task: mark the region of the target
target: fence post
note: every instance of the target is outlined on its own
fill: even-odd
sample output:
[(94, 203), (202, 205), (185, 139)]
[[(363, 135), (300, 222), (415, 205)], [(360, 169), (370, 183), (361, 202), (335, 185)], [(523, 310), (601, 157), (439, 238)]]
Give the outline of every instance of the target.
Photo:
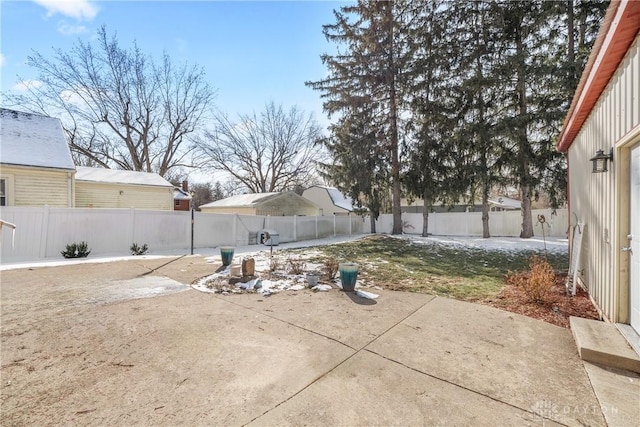
[(238, 220), (238, 216), (236, 215), (234, 215), (233, 219), (234, 217), (232, 232), (234, 240), (235, 241), (231, 244), (234, 246), (237, 245), (238, 241), (237, 231), (238, 227), (237, 226)]
[(297, 215), (294, 215), (293, 218), (293, 238), (294, 242), (297, 242)]
[(135, 208), (131, 207), (129, 211), (129, 224), (130, 228), (129, 237), (129, 242), (125, 242), (125, 247), (129, 247), (128, 246), (136, 241), (135, 237)]
[(45, 205), (43, 208), (42, 225), (41, 231), (40, 246), (40, 255), (39, 253), (40, 258), (45, 258), (46, 256), (47, 239), (48, 233), (49, 211), (49, 206)]
[(194, 214), (195, 210), (192, 206), (191, 211), (191, 247), (190, 254), (193, 255), (194, 253)]
[(336, 237), (336, 216), (334, 212), (333, 217), (333, 236)]

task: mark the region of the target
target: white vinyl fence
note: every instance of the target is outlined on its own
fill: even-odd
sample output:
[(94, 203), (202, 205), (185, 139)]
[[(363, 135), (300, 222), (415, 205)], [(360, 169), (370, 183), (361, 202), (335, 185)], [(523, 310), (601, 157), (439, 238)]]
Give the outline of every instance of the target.
[[(430, 213), (428, 219), (429, 234), (455, 236), (482, 236), (482, 212), (466, 212), (464, 213)], [(543, 227), (545, 236), (558, 237), (562, 238), (567, 237), (568, 223), (567, 217), (568, 213), (567, 209), (541, 209), (532, 211), (532, 215), (535, 235), (542, 237)], [(490, 235), (496, 237), (518, 237), (521, 231), (522, 217), (520, 211), (489, 212), (489, 225)], [(419, 213), (403, 213), (402, 217), (403, 223), (403, 231), (408, 234), (422, 234), (423, 224), (423, 215)], [(376, 223), (376, 232), (381, 233), (390, 233), (392, 229), (392, 214), (384, 214), (379, 217)], [(538, 220), (538, 215), (544, 215), (545, 221), (543, 226)]]
[[(131, 243), (148, 244), (150, 251), (183, 250), (188, 254), (191, 247), (191, 212), (138, 210), (132, 209), (54, 208), (46, 207), (3, 207), (0, 211), (0, 219), (16, 225), (15, 236), (12, 236), (12, 230), (6, 227), (2, 231), (0, 251), (0, 263), (49, 258), (62, 258), (60, 253), (69, 243), (86, 241), (93, 255), (105, 254), (128, 255)], [(256, 243), (256, 235), (260, 230), (269, 229), (278, 232), (281, 243), (327, 237), (362, 233), (365, 228), (365, 220), (358, 216), (306, 217), (281, 217), (216, 214), (195, 212), (193, 228), (193, 248), (215, 247), (222, 245), (244, 245)]]

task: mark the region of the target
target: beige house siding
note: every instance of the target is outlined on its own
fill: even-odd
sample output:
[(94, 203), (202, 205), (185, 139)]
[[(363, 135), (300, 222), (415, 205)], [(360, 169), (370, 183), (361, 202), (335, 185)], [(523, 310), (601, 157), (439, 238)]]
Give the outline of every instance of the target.
[[(620, 251), (620, 247), (629, 245), (626, 236), (629, 232), (629, 149), (640, 141), (640, 36), (636, 36), (635, 40), (590, 114), (568, 152), (570, 183), (569, 193), (572, 225), (578, 220), (586, 223), (583, 240), (582, 268), (579, 280), (586, 286), (605, 318), (615, 322), (628, 322), (628, 292), (629, 286), (628, 255)], [(607, 154), (613, 147), (614, 163), (609, 165), (609, 173), (591, 174), (592, 165), (589, 159), (601, 148)]]
[(316, 204), (319, 208), (319, 214), (321, 215), (344, 214), (348, 214), (350, 211), (335, 205), (329, 194), (326, 189), (318, 187), (312, 187), (304, 191), (303, 196), (311, 201)]
[(102, 183), (78, 180), (76, 183), (76, 207), (81, 208), (131, 208), (153, 210), (173, 210), (173, 188), (125, 184), (120, 184)]
[(54, 207), (74, 207), (74, 171), (68, 171), (35, 167), (1, 165), (0, 170), (0, 176), (7, 181), (7, 204), (17, 206), (39, 206), (48, 205)]
[(294, 193), (288, 192), (290, 193), (284, 193), (278, 196), (260, 203), (256, 207), (256, 215), (287, 216), (301, 215), (312, 216), (317, 216), (319, 212), (318, 207), (312, 202)]
[(206, 213), (227, 214), (253, 215), (256, 215), (256, 209), (253, 207), (201, 207), (201, 211)]

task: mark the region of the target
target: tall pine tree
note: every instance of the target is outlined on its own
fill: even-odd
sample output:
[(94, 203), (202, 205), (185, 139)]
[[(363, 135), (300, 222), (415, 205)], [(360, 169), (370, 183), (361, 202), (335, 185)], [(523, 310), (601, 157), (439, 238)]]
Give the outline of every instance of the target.
[[(355, 108), (370, 111), (371, 124), (376, 130), (376, 140), (388, 154), (392, 194), (393, 234), (402, 234), (400, 202), (401, 195), (400, 120), (405, 102), (405, 94), (403, 90), (407, 62), (411, 55), (409, 51), (405, 23), (411, 2), (407, 0), (393, 2), (389, 1), (359, 0), (356, 5), (343, 7), (338, 11), (334, 11), (336, 23), (323, 26), (323, 33), (328, 40), (339, 44), (345, 48), (344, 53), (322, 56), (323, 63), (327, 66), (330, 75), (326, 79), (305, 84), (322, 92), (324, 110), (330, 115), (337, 113), (347, 114)], [(353, 139), (334, 138), (334, 143), (356, 143), (370, 140), (364, 135), (353, 135)]]

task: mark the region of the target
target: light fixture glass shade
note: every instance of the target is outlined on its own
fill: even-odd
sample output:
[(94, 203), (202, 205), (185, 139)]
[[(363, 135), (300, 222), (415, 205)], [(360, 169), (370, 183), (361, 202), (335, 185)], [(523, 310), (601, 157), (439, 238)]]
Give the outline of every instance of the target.
[(598, 149), (595, 156), (590, 159), (592, 163), (592, 173), (602, 173), (608, 171), (607, 164), (608, 160), (610, 160), (612, 156), (604, 154), (603, 150)]

